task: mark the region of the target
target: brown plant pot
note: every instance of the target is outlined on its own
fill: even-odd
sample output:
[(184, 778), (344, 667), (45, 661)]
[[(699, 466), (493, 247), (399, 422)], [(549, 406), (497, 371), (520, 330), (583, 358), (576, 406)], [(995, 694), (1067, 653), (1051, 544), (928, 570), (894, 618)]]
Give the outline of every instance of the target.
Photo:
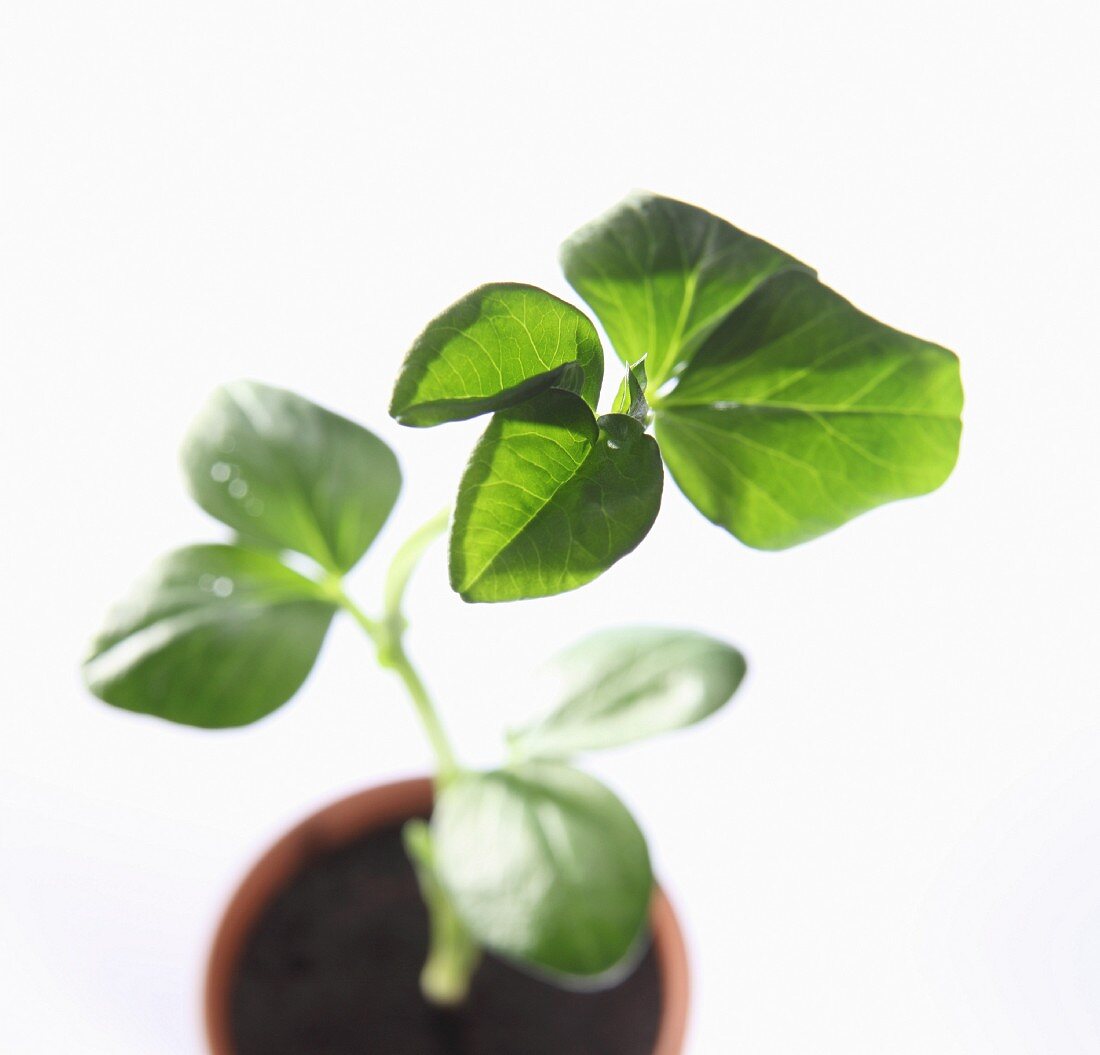
[[(231, 1003), (234, 983), (246, 944), (261, 915), (304, 866), (371, 833), (391, 829), (412, 817), (429, 815), (433, 799), (432, 782), (425, 777), (381, 785), (341, 799), (302, 821), (274, 844), (249, 871), (229, 903), (215, 935), (209, 959), (205, 984), (204, 1009), (206, 1033), (212, 1055), (237, 1055), (231, 1031)], [(668, 897), (657, 887), (650, 911), (654, 955), (660, 987), (660, 1008), (657, 1036), (651, 1055), (682, 1055), (687, 1022), (690, 990), (689, 970), (683, 937)]]

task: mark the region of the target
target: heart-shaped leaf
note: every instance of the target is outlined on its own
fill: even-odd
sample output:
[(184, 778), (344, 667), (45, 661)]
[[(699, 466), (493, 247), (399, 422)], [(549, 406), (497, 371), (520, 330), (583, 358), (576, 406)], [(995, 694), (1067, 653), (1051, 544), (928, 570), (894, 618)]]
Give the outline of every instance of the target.
[(735, 693), (745, 673), (746, 663), (735, 648), (699, 632), (649, 627), (608, 629), (593, 635), (559, 654), (548, 666), (545, 677), (554, 706), (544, 716), (511, 735), (510, 742), (518, 753), (527, 757), (566, 757), (581, 751), (615, 746), (697, 723), (723, 706)]
[(193, 424), (183, 445), (182, 459), (190, 492), (202, 508), (249, 540), (305, 554), (330, 571), (341, 574), (351, 568), (369, 547), (391, 512), (401, 486), (400, 469), (391, 450), (368, 430), (291, 392), (257, 383), (241, 381), (216, 389)]
[(473, 417), (521, 402), (553, 386), (577, 392), (594, 409), (602, 384), (603, 352), (593, 323), (575, 307), (531, 285), (497, 283), (480, 287), (449, 308), (426, 328), (408, 354), (396, 384), (389, 413), (404, 425), (429, 426)]
[(696, 206), (649, 194), (635, 194), (573, 235), (562, 247), (562, 263), (567, 279), (598, 316), (619, 355), (629, 366), (645, 357), (651, 390), (655, 390), (682, 368), (707, 335), (739, 302), (771, 275), (792, 268), (810, 270), (789, 255)]
[(83, 669), (86, 684), (95, 695), (115, 706), (190, 725), (213, 728), (245, 725), (267, 715), (293, 696), (311, 670), (336, 607), (317, 584), (288, 568), (270, 554), (227, 545), (201, 545), (178, 550), (161, 559), (109, 615), (105, 626), (92, 645)]
[(657, 444), (632, 417), (611, 414), (597, 421), (587, 404), (575, 394), (554, 389), (495, 416), (475, 449), (460, 486), (451, 538), (450, 569), (452, 587), (469, 601), (503, 601), (561, 593), (589, 582), (634, 548), (648, 532), (659, 510), (663, 476)]
[(678, 485), (703, 514), (755, 548), (780, 549), (811, 539), (878, 505), (935, 490), (948, 477), (957, 459), (962, 395), (957, 359), (950, 351), (889, 328), (861, 312), (809, 275), (792, 272), (767, 281), (726, 318), (697, 352), (670, 393), (650, 402), (656, 414), (656, 433), (664, 457)]
[(469, 931), (478, 942), (501, 955), (550, 972), (593, 979), (624, 963), (638, 946), (645, 927), (653, 882), (645, 840), (629, 812), (610, 790), (591, 777), (559, 763), (531, 763), (485, 774), (464, 774), (448, 783), (439, 795), (432, 821), (437, 874)]

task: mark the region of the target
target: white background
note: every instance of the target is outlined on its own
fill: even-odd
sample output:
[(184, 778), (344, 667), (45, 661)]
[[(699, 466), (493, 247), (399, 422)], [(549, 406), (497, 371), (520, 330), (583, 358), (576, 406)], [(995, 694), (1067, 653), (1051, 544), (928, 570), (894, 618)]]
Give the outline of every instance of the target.
[(2, 474), (0, 773), (0, 1047), (7, 1055), (199, 1053), (198, 984), (206, 942), (225, 895), (254, 853), (301, 813), (365, 784), (425, 769), (429, 755), (396, 685), (374, 669), (353, 626), (338, 624), (301, 696), (269, 721), (243, 731), (209, 735), (110, 710), (81, 691), (77, 663), (106, 606), (159, 551), (221, 534), (185, 497), (174, 460), (181, 432), (210, 388), (241, 375), (288, 386), (368, 424), (399, 448), (408, 483), (394, 520), (351, 584), (370, 608), (385, 557), (403, 534), (449, 499), (479, 423), (416, 432), (393, 425), (384, 410), (401, 355), (424, 322), (471, 286), (493, 279), (527, 280), (568, 295), (555, 263), (558, 241), (635, 186), (692, 200), (795, 253), (868, 312), (960, 352), (968, 394), (963, 454), (955, 477), (935, 496), (878, 510), (825, 539), (779, 555), (749, 552), (696, 514), (670, 483), (659, 522), (640, 550), (586, 590), (555, 599), (501, 607), (467, 607), (447, 592), (441, 552), (426, 565), (411, 594), (412, 644), (467, 759), (491, 761), (503, 726), (523, 712), (526, 671), (554, 648), (604, 624), (642, 620), (699, 626), (743, 645), (753, 672), (735, 706), (705, 727), (590, 761), (639, 812), (690, 935), (697, 978), (692, 1053), (1007, 1054), (1100, 1051), (1100, 680), (1097, 673), (1098, 213), (1096, 4), (1085, 2), (444, 3), (8, 3), (0, 5), (0, 415)]

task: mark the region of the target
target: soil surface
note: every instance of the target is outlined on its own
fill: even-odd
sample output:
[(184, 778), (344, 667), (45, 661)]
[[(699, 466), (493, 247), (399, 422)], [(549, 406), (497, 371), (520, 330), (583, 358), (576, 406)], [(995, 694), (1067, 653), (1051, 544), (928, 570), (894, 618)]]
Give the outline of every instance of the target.
[(418, 977), (426, 952), (427, 916), (397, 828), (375, 833), (309, 863), (265, 910), (246, 945), (231, 997), (231, 1020), (237, 1055), (652, 1055), (660, 1014), (660, 986), (655, 956), (650, 949), (632, 974), (619, 986), (596, 993), (567, 992), (528, 976), (496, 958), (486, 956), (476, 974), (469, 1002), (459, 1011), (442, 1012), (428, 1006), (419, 994)]

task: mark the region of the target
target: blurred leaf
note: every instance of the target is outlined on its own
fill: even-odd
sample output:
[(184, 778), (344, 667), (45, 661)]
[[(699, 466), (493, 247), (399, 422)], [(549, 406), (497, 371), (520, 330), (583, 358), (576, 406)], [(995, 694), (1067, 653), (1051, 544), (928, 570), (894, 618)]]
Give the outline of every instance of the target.
[(428, 909), (429, 925), (429, 954), (420, 976), (421, 991), (430, 1002), (441, 1007), (453, 1007), (462, 1003), (468, 995), (471, 978), (481, 958), (481, 950), (468, 933), (438, 877), (433, 839), (428, 823), (418, 817), (406, 822), (402, 829), (403, 840), (407, 854), (414, 867), (423, 900)]
[(272, 554), (225, 545), (202, 545), (178, 550), (162, 558), (111, 613), (84, 663), (84, 678), (91, 692), (110, 704), (185, 724), (213, 728), (245, 725), (267, 715), (293, 696), (311, 670), (336, 607), (317, 584), (282, 565)]
[(190, 492), (201, 507), (248, 539), (276, 548), (302, 552), (333, 573), (344, 573), (360, 559), (385, 523), (399, 493), (402, 477), (395, 457), (386, 444), (364, 428), (293, 393), (254, 382), (239, 381), (216, 389), (192, 426), (183, 445), (182, 458)]
[(464, 774), (443, 787), (432, 820), (437, 872), (470, 933), (484, 946), (506, 957), (546, 971), (592, 979), (622, 965), (638, 945), (644, 930), (653, 883), (645, 839), (628, 811), (613, 793), (593, 778), (567, 766), (550, 763), (533, 763), (483, 774)]
[(509, 737), (514, 748), (524, 757), (566, 757), (577, 752), (619, 745), (696, 723), (722, 707), (734, 695), (747, 669), (742, 655), (731, 646), (698, 632), (650, 627), (602, 630), (564, 651), (551, 661), (547, 673), (557, 705), (541, 718)]
[(574, 390), (594, 408), (602, 383), (603, 353), (593, 323), (575, 307), (533, 286), (499, 283), (486, 285), (468, 294), (428, 325), (407, 356), (397, 381), (389, 413), (404, 425), (427, 426), (473, 417), (519, 403), (553, 386)]
[(398, 617), (409, 581), (417, 565), (427, 550), (446, 530), (450, 520), (451, 512), (449, 508), (443, 510), (408, 537), (395, 554), (387, 572), (384, 590), (384, 612), (387, 617)]

